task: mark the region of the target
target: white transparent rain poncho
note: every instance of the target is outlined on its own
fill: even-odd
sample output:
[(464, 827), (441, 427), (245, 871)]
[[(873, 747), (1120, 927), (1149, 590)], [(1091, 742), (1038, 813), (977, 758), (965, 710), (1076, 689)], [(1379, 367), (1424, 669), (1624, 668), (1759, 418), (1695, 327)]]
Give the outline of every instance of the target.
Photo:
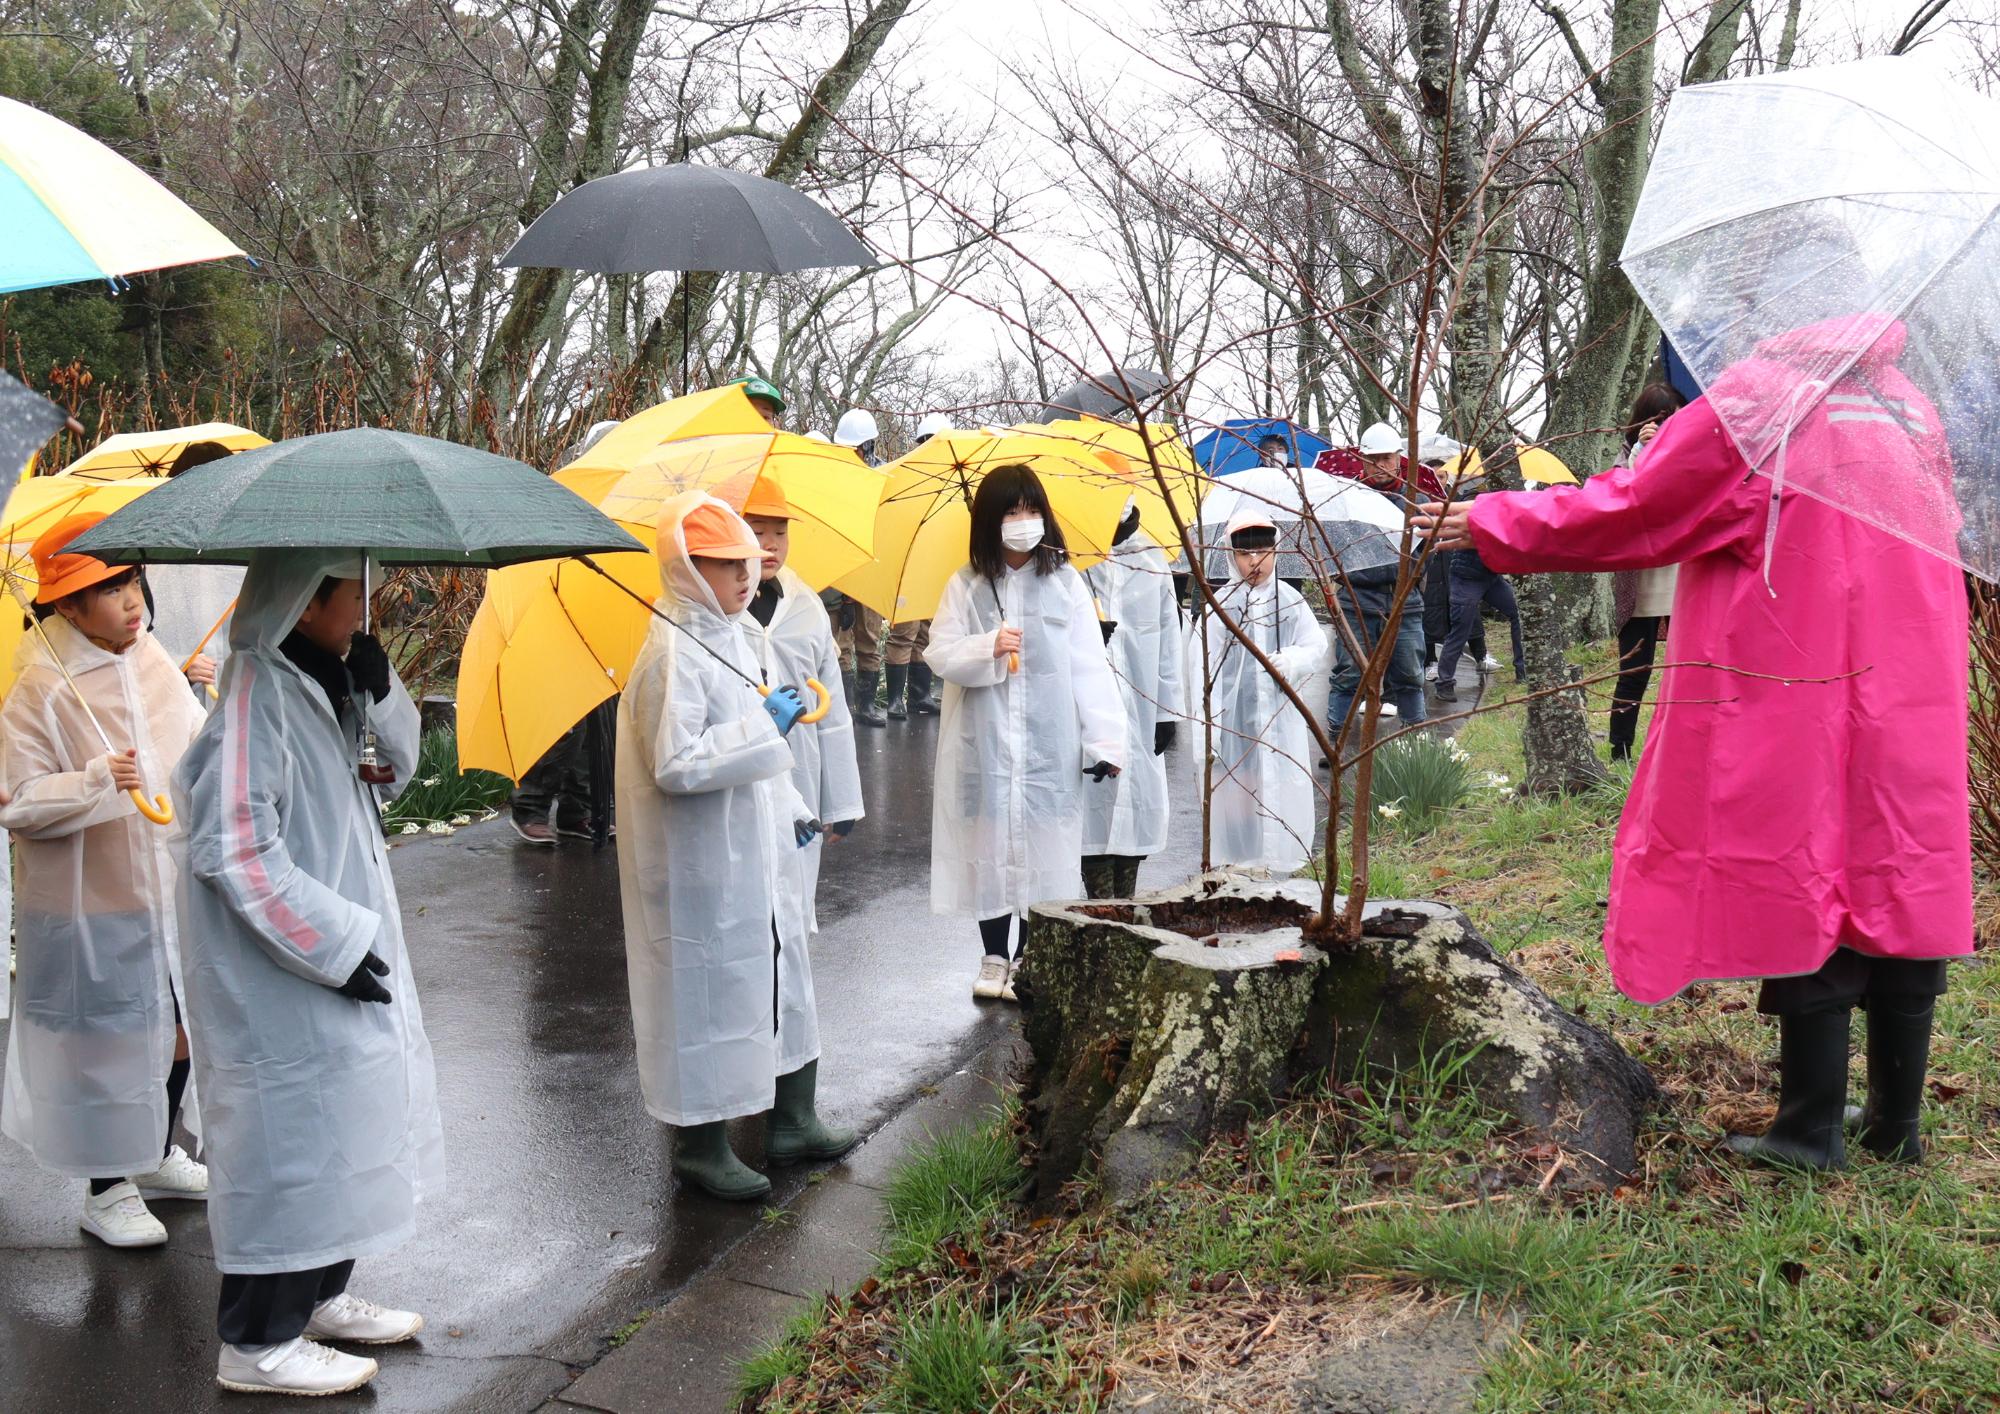
[[(829, 824), (862, 819), (864, 812), (852, 717), (846, 702), (830, 618), (818, 595), (795, 572), (781, 568), (778, 581), (783, 591), (768, 627), (746, 613), (738, 622), (758, 654), (768, 686), (803, 685), (809, 678), (818, 679), (831, 695), (828, 713), (819, 723), (797, 723), (786, 738), (794, 759), (793, 781), (809, 815)], [(819, 835), (805, 849), (796, 851), (807, 915), (813, 932), (817, 932), (816, 893), (825, 839)]]
[(1182, 664), (1183, 643), (1171, 565), (1163, 549), (1144, 531), (1139, 529), (1084, 574), (1104, 621), (1116, 624), (1107, 648), (1126, 713), (1126, 760), (1121, 775), (1084, 785), (1084, 855), (1150, 856), (1165, 847), (1169, 821), (1169, 785), (1164, 759), (1154, 752), (1155, 727), (1162, 721), (1174, 721), (1186, 711)]
[(746, 635), (747, 616), (725, 614), (688, 556), (683, 521), (698, 505), (728, 506), (696, 490), (669, 499), (662, 511), (658, 537), (663, 591), (657, 607), (673, 621), (653, 620), (619, 701), (616, 756), (617, 842), (632, 1012), (642, 1096), (649, 1114), (670, 1125), (689, 1126), (762, 1113), (774, 1104), (776, 1079), (818, 1058), (820, 1049), (807, 939), (809, 930), (793, 825), (811, 814), (792, 782), (795, 754), (756, 693), (759, 663)]
[[(168, 1139), (164, 1086), (175, 1048), (174, 994), (180, 987), (170, 828), (143, 819), (126, 792), (115, 787), (91, 712), (118, 746), (135, 748), (149, 795), (160, 794), (202, 722), (202, 710), (165, 649), (147, 632), (120, 655), (96, 646), (57, 614), (44, 621), (49, 644), (31, 630), (17, 652), (19, 676), (0, 713), (0, 780), (15, 796), (0, 812), (0, 823), (14, 838), (20, 976), (8, 1046), (0, 1130), (29, 1149), (44, 1168), (76, 1177), (106, 1177), (152, 1171)], [(91, 706), (87, 714), (49, 654), (52, 647)]]
[[(357, 553), (323, 550), (258, 551), (245, 578), (215, 707), (174, 777), (174, 798), (184, 836), (180, 911), (195, 1078), (203, 1099), (210, 1186), (209, 1221), (216, 1265), (227, 1274), (303, 1271), (387, 1250), (412, 1231), (419, 1202), (442, 1191), (445, 1161), (433, 1063), (405, 941), (375, 790), (356, 776), (359, 723), (351, 710), (337, 718), (323, 688), (279, 650), (324, 578), (362, 576)], [(384, 798), (408, 785), (417, 765), (420, 714), (392, 669), (390, 695), (367, 712), (395, 778)], [(389, 1005), (355, 1001), (336, 990), (371, 951), (388, 965)]]
[[(1786, 491), (1812, 496), (1992, 580), (2000, 569), (2000, 304), (1994, 282), (2000, 251), (2000, 105), (1946, 79), (1921, 58), (1889, 58), (1685, 87), (1674, 96), (1621, 261), (1749, 465), (1772, 481), (1774, 501)], [(1801, 447), (1795, 434), (1808, 413), (1823, 403), (1827, 422), (1872, 421), (1899, 426), (1916, 442), (1947, 447), (1953, 476), (1916, 486), (1884, 478), (1880, 468)], [(1781, 532), (1782, 514), (1769, 518), (1766, 547)]]
[[(1262, 665), (1242, 645), (1222, 617), (1203, 606), (1192, 629), (1187, 664), (1197, 686), (1192, 707), (1201, 736), (1191, 754), (1198, 770), (1211, 752), (1211, 854), (1214, 865), (1244, 862), (1290, 873), (1311, 861), (1320, 839), (1316, 816), (1321, 794), (1313, 776), (1314, 742), (1308, 725)], [(1325, 663), (1329, 638), (1298, 591), (1274, 577), (1253, 587), (1237, 575), (1232, 557), (1230, 582), (1217, 595), (1221, 607), (1309, 704), (1324, 700), (1323, 689), (1308, 687)], [(1208, 690), (1199, 691), (1204, 673)]]
[[(994, 582), (967, 565), (949, 581), (932, 624), (924, 660), (946, 684), (939, 721), (933, 793), (932, 912), (990, 918), (1025, 915), (1033, 903), (1081, 894), (1083, 770), (1099, 761), (1128, 766), (1125, 716), (1089, 590), (1077, 570), (1065, 564), (1045, 576), (1032, 560)], [(1002, 626), (1017, 628), (1023, 636), (1017, 672), (992, 650)]]

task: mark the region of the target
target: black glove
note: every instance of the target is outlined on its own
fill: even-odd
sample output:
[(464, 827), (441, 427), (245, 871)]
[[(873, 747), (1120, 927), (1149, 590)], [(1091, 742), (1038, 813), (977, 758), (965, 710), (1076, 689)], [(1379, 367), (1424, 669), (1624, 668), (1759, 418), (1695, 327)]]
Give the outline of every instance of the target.
[(794, 823), (795, 840), (798, 848), (802, 849), (808, 846), (812, 841), (825, 828), (817, 818), (796, 819)]
[(356, 1001), (386, 1004), (392, 1001), (391, 993), (375, 979), (389, 974), (389, 965), (370, 950), (343, 985), (338, 988), (339, 993)]
[(851, 832), (858, 822), (852, 819), (825, 823), (824, 828), (827, 837), (838, 839), (845, 839)]
[(1117, 627), (1117, 621), (1109, 620), (1100, 620), (1100, 627), (1104, 643), (1108, 645)]
[(389, 658), (378, 639), (371, 634), (359, 632), (353, 636), (345, 662), (350, 677), (357, 687), (368, 692), (374, 701), (378, 703), (385, 699), (390, 690), (391, 672)]
[(1111, 763), (1100, 760), (1090, 767), (1085, 769), (1084, 774), (1092, 778), (1094, 782), (1100, 783), (1109, 776), (1118, 775), (1119, 768)]
[(859, 603), (851, 598), (844, 598), (838, 616), (838, 628), (842, 631), (851, 631), (856, 628), (859, 620)]
[(1164, 754), (1174, 743), (1177, 732), (1177, 724), (1170, 721), (1157, 722), (1154, 731), (1153, 749), (1156, 755)]

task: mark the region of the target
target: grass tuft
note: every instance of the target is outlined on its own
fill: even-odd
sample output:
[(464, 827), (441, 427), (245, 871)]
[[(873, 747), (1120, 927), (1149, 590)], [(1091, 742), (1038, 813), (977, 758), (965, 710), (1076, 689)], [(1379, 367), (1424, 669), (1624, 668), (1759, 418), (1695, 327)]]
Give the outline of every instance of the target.
[(889, 1230), (883, 1258), (891, 1266), (919, 1265), (937, 1259), (947, 1241), (971, 1243), (982, 1223), (1022, 1184), (1023, 1173), (1009, 1123), (1004, 1122), (945, 1134), (918, 1148), (894, 1170), (885, 1198)]

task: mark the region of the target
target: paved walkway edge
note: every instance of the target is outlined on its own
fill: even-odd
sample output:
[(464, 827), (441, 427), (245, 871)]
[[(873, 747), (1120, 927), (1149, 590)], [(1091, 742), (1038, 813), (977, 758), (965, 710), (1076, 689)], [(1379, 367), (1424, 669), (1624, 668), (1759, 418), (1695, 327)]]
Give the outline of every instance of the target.
[(728, 1414), (734, 1410), (738, 1363), (780, 1335), (789, 1321), (822, 1293), (848, 1294), (873, 1272), (884, 1219), (883, 1191), (901, 1158), (934, 1135), (982, 1124), (999, 1103), (1024, 1049), (1016, 1030), (988, 1045), (875, 1132), (843, 1162), (829, 1166), (790, 1203), (662, 1305), (652, 1310), (618, 1347), (609, 1351), (542, 1407), (540, 1414)]

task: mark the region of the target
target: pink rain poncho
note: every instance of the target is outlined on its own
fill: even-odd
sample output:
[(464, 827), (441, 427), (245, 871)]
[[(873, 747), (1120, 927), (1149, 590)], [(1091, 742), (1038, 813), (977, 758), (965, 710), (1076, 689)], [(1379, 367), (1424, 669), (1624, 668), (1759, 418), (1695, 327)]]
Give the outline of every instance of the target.
[[(1876, 957), (1936, 958), (1969, 954), (1973, 941), (1966, 742), (1968, 613), (1961, 573), (1951, 563), (1751, 471), (1704, 397), (1669, 420), (1636, 468), (1612, 470), (1579, 487), (1481, 497), (1471, 510), (1471, 534), (1484, 561), (1500, 572), (1621, 570), (1681, 563), (1657, 714), (1633, 782), (1616, 843), (1604, 945), (1617, 986), (1636, 1001), (1658, 1004), (1698, 980), (1812, 974), (1841, 946)], [(1859, 359), (1793, 430), (1783, 456), (1794, 469), (1833, 458), (1874, 475), (1884, 500), (1951, 496), (1950, 460), (1934, 409), (1894, 364), (1905, 343), (1902, 326), (1852, 319), (1827, 321), (1766, 342), (1719, 379), (1710, 397), (1754, 397), (1763, 384), (1796, 384), (1785, 361), (1810, 357), (1823, 367), (1830, 344), (1852, 340)]]

